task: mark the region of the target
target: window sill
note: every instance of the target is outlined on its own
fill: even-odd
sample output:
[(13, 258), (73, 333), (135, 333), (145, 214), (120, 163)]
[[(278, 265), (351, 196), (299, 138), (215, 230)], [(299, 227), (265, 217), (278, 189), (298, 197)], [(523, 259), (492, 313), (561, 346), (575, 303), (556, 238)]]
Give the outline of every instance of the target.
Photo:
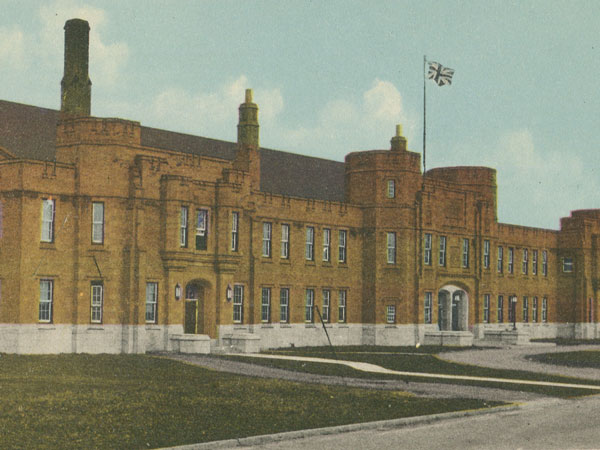
[(92, 325), (88, 326), (87, 330), (85, 331), (104, 331), (105, 329), (102, 325), (98, 324), (96, 325)]
[(56, 250), (56, 247), (55, 242), (40, 242), (40, 249)]
[(397, 325), (393, 324), (386, 324), (385, 327), (386, 328), (394, 329), (397, 328)]
[(316, 328), (315, 324), (310, 323), (306, 323), (305, 326), (305, 328)]
[(47, 330), (47, 331), (51, 330), (55, 330), (57, 328), (51, 323), (38, 323), (38, 330)]
[(156, 324), (146, 324), (145, 329), (148, 330), (161, 330), (161, 327)]
[(349, 328), (348, 324), (344, 323), (338, 323), (337, 328)]
[(262, 323), (261, 326), (262, 329), (271, 329), (275, 327), (271, 324), (267, 323)]
[(289, 265), (291, 265), (291, 260), (290, 262), (289, 258), (281, 258), (280, 260), (280, 264)]
[(281, 328), (292, 328), (292, 326), (288, 323), (282, 323), (278, 326)]

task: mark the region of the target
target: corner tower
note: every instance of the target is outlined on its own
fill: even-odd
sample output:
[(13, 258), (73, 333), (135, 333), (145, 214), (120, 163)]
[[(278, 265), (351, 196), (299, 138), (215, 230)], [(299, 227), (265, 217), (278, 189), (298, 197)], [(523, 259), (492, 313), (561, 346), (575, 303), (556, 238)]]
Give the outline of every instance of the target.
[(68, 117), (89, 116), (91, 112), (91, 83), (88, 73), (89, 47), (89, 32), (90, 28), (87, 21), (80, 19), (71, 19), (66, 22), (64, 27), (65, 33), (64, 72), (63, 78), (61, 82), (61, 114)]

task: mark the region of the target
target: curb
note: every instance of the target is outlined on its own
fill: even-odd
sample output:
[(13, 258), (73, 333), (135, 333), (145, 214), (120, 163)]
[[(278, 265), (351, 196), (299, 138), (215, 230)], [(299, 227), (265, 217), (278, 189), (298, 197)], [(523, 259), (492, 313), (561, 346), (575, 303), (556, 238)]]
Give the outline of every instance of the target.
[(156, 450), (209, 450), (261, 445), (274, 442), (286, 441), (316, 436), (331, 435), (364, 430), (382, 430), (428, 424), (445, 420), (506, 412), (522, 409), (525, 404), (510, 404), (505, 406), (501, 406), (485, 409), (469, 410), (452, 412), (379, 421), (352, 424), (304, 430), (301, 430), (233, 439), (163, 448)]

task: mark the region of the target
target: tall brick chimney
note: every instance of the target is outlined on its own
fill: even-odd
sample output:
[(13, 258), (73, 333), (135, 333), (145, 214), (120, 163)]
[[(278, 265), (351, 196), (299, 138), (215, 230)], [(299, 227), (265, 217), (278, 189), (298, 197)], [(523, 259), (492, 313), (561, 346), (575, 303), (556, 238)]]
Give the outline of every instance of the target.
[(65, 33), (64, 74), (61, 83), (61, 113), (67, 117), (88, 116), (91, 114), (91, 83), (88, 73), (89, 43), (89, 32), (90, 28), (87, 21), (80, 19), (71, 19), (66, 22), (64, 27)]
[(258, 111), (258, 106), (253, 102), (251, 89), (246, 89), (245, 96), (245, 102), (239, 106), (238, 144), (249, 146), (258, 150), (259, 144), (259, 134)]

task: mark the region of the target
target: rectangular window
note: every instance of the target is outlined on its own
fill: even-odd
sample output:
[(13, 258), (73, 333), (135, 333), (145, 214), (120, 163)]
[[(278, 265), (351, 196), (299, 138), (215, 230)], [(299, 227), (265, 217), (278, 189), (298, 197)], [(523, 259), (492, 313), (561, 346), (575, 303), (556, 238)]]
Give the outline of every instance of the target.
[(309, 323), (313, 323), (313, 318), (314, 296), (314, 289), (308, 289), (306, 290), (305, 313), (305, 322)]
[(280, 288), (280, 323), (289, 323), (289, 288)]
[(387, 235), (387, 263), (390, 264), (395, 264), (396, 262), (396, 233), (392, 232), (388, 232)]
[(52, 321), (53, 307), (53, 280), (40, 280), (40, 289), (39, 312), (39, 321), (42, 322), (48, 322), (48, 323)]
[(509, 247), (508, 250), (508, 273), (512, 274), (513, 273), (514, 263), (514, 249)]
[(330, 290), (326, 289), (325, 288), (322, 292), (323, 297), (322, 308), (322, 317), (323, 321), (327, 323), (328, 322), (330, 321)]
[(503, 273), (503, 247), (499, 246), (497, 256), (498, 254), (497, 265), (497, 272), (499, 273)]
[(424, 321), (427, 325), (432, 323), (432, 299), (433, 295), (432, 292), (425, 292), (424, 311)]
[(538, 250), (533, 250), (532, 253), (532, 275), (537, 275), (538, 269)]
[(439, 266), (445, 267), (446, 263), (446, 236), (440, 236), (439, 239)]
[(490, 321), (490, 294), (484, 294), (483, 315), (483, 322), (485, 323), (489, 323)]
[(188, 206), (182, 206), (180, 210), (180, 247), (186, 248), (188, 244)]
[(548, 263), (547, 252), (548, 251), (544, 250), (542, 252), (542, 274), (543, 276), (547, 276), (548, 272)]
[(568, 273), (573, 272), (573, 258), (569, 257), (564, 257), (563, 260), (563, 272)]
[(508, 313), (508, 322), (515, 322), (516, 320), (516, 313), (517, 297), (515, 296), (509, 296), (508, 301), (508, 308), (509, 306)]
[(314, 227), (307, 227), (306, 230), (306, 237), (305, 256), (306, 260), (310, 261), (314, 260)]
[(289, 257), (289, 232), (290, 228), (288, 224), (282, 224), (281, 227), (281, 250), (280, 254), (281, 258), (286, 259), (290, 258)]
[(104, 203), (98, 202), (92, 202), (92, 243), (98, 244), (102, 244), (104, 240)]
[(488, 240), (484, 240), (483, 245), (483, 268), (487, 270), (490, 266), (490, 241)]
[(424, 264), (427, 265), (431, 265), (432, 247), (432, 235), (428, 233), (427, 232), (424, 236)]
[(503, 300), (503, 296), (499, 294), (497, 302), (497, 322), (499, 323), (503, 323), (504, 314), (503, 313), (503, 304), (504, 306)]
[(387, 183), (387, 197), (390, 198), (394, 198), (395, 196), (395, 181), (393, 180), (388, 180)]
[(243, 323), (243, 314), (244, 292), (244, 285), (234, 284), (233, 305), (233, 323)]
[(547, 298), (545, 297), (543, 297), (542, 302), (542, 322), (547, 322), (548, 305)]
[(345, 230), (339, 230), (339, 234), (338, 261), (341, 263), (345, 263), (347, 258), (347, 231)]
[(347, 294), (346, 290), (339, 290), (338, 295), (338, 322), (343, 323), (347, 322), (346, 321), (346, 302)]
[(41, 242), (53, 242), (54, 238), (54, 230), (55, 208), (55, 201), (52, 199), (42, 199), (42, 217)]
[(528, 249), (524, 248), (523, 251), (522, 269), (522, 273), (525, 275), (529, 274), (528, 273), (529, 259)]
[(594, 322), (593, 313), (593, 298), (589, 297), (591, 298), (588, 298), (588, 321), (589, 323), (593, 323)]
[(538, 322), (538, 297), (536, 296), (534, 296), (532, 300), (532, 322)]
[(157, 323), (157, 310), (158, 288), (158, 283), (154, 282), (147, 282), (146, 285), (146, 308), (145, 319), (146, 323)]
[(196, 235), (196, 250), (207, 250), (208, 221), (208, 211), (203, 209), (197, 210)]
[(462, 243), (462, 267), (464, 268), (468, 268), (469, 266), (469, 239), (463, 238)]
[(526, 323), (529, 321), (529, 307), (528, 298), (529, 297), (525, 296), (523, 298), (523, 305), (522, 310), (523, 316), (522, 320), (525, 324)]
[(92, 282), (91, 287), (91, 323), (102, 323), (103, 301), (103, 286), (102, 282)]
[(327, 228), (323, 228), (323, 261), (329, 262), (330, 260), (330, 246), (331, 234), (331, 230)]
[(271, 288), (262, 288), (261, 315), (261, 320), (264, 324), (270, 322), (271, 298)]
[(268, 222), (264, 222), (263, 225), (262, 251), (262, 257), (271, 257), (272, 224)]
[(239, 212), (232, 212), (231, 235), (231, 249), (233, 252), (237, 252), (239, 247)]
[(395, 305), (388, 305), (386, 309), (386, 319), (387, 323), (392, 324), (396, 323), (396, 309)]

